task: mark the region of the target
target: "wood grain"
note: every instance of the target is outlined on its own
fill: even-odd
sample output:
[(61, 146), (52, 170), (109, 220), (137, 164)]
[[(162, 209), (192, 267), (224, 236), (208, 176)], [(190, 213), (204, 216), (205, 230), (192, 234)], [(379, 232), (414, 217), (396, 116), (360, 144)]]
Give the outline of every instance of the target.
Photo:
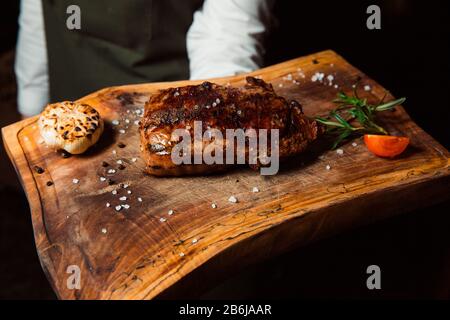
[[(292, 248), (338, 232), (449, 198), (449, 153), (411, 120), (402, 107), (384, 115), (382, 121), (391, 133), (411, 137), (411, 147), (400, 158), (389, 160), (377, 158), (368, 152), (360, 139), (343, 146), (344, 156), (316, 145), (306, 154), (284, 164), (278, 175), (265, 177), (243, 166), (217, 175), (189, 177), (158, 178), (142, 174), (143, 164), (139, 158), (139, 142), (135, 110), (141, 109), (150, 95), (158, 89), (195, 83), (190, 81), (177, 82), (130, 85), (105, 89), (80, 99), (93, 105), (107, 122), (106, 130), (99, 144), (83, 155), (66, 159), (40, 142), (35, 117), (3, 128), (2, 133), (7, 152), (17, 171), (30, 203), (36, 245), (42, 266), (58, 296), (63, 299), (150, 299), (156, 297), (175, 297), (192, 292), (217, 275), (223, 276), (233, 269), (277, 255)], [(326, 51), (256, 71), (252, 74), (272, 83), (278, 93), (290, 99), (298, 99), (307, 115), (324, 114), (333, 107), (332, 100), (339, 90), (350, 91), (357, 80), (372, 87), (372, 91), (360, 93), (372, 101), (382, 98), (385, 89), (352, 66), (334, 52)], [(81, 270), (81, 290), (68, 289), (66, 283), (69, 276), (66, 272), (68, 265), (78, 265)], [(333, 73), (338, 89), (328, 85), (328, 81), (312, 82), (310, 77), (316, 72)], [(218, 83), (240, 85), (244, 79), (245, 75), (213, 80)], [(130, 204), (130, 208), (117, 211), (113, 207), (122, 203)], [(100, 176), (113, 179), (113, 186), (100, 180)], [(233, 194), (239, 201), (236, 205), (226, 201)], [(122, 160), (126, 168), (119, 171), (116, 160)], [(32, 169), (41, 166), (45, 171), (41, 175)], [(121, 122), (117, 127), (110, 124), (115, 118)], [(111, 167), (101, 167), (102, 161), (107, 161)], [(128, 188), (119, 188), (118, 183), (129, 184)], [(251, 191), (255, 186), (261, 190), (257, 194)], [(109, 175), (109, 168), (115, 168), (117, 172)], [(127, 201), (119, 201), (120, 196), (127, 196)], [(71, 183), (73, 178), (80, 179), (78, 184)], [(301, 84), (289, 80), (289, 74)], [(123, 142), (126, 146), (119, 149), (118, 142)], [(218, 204), (216, 210), (211, 207), (212, 203)], [(111, 194), (117, 188), (118, 195)]]

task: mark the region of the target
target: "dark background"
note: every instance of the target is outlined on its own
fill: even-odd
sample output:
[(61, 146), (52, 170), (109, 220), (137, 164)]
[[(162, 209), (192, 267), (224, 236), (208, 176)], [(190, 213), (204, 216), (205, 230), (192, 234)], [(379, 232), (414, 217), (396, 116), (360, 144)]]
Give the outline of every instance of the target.
[[(275, 9), (279, 24), (268, 41), (266, 61), (267, 65), (326, 49), (333, 49), (361, 70), (390, 90), (396, 96), (407, 96), (405, 107), (415, 121), (448, 149), (450, 144), (449, 126), (450, 116), (448, 97), (450, 73), (449, 26), (450, 14), (449, 1), (415, 1), (397, 0), (375, 1), (293, 1), (279, 0)], [(450, 298), (450, 202), (412, 212), (330, 238), (254, 266), (250, 266), (224, 282), (213, 284), (202, 298), (297, 298), (301, 297), (336, 298)], [(35, 249), (28, 204), (13, 169), (1, 145), (0, 157), (0, 299), (55, 299), (54, 295), (41, 269)], [(19, 120), (16, 108), (16, 92), (13, 68), (19, 1), (3, 1), (0, 16), (0, 127)], [(374, 292), (365, 289), (366, 269), (369, 264), (378, 264), (382, 271), (382, 290)], [(366, 7), (371, 4), (379, 4), (382, 14), (382, 30), (368, 30), (366, 26)]]

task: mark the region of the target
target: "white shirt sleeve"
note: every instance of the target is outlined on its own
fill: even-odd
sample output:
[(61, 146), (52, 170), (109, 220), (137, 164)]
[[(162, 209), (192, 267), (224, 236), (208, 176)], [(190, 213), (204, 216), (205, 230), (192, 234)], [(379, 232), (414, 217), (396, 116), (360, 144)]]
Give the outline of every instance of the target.
[(44, 22), (42, 8), (42, 2), (39, 0), (21, 0), (21, 10), (19, 18), (19, 32), (16, 51), (15, 71), (16, 75), (18, 90), (18, 109), (21, 114), (25, 116), (31, 116), (39, 113), (48, 102), (49, 98), (48, 70), (47, 59), (47, 52), (44, 28)]
[(203, 79), (226, 76), (252, 71), (262, 66), (262, 56), (264, 52), (263, 41), (264, 35), (272, 21), (271, 11), (274, 0), (206, 0), (202, 8), (195, 13), (193, 22), (187, 34), (187, 46), (190, 68), (190, 79)]

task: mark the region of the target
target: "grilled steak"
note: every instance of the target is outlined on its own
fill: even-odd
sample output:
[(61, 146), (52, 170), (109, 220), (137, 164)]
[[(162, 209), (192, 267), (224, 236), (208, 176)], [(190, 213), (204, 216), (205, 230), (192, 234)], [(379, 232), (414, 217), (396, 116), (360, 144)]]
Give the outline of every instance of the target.
[[(247, 84), (242, 88), (223, 86), (208, 82), (199, 85), (165, 89), (151, 96), (145, 107), (145, 113), (140, 125), (141, 153), (146, 165), (146, 172), (158, 176), (173, 175), (198, 174), (223, 169), (226, 164), (185, 164), (177, 165), (172, 161), (171, 152), (180, 139), (171, 135), (176, 128), (186, 130), (190, 136), (194, 135), (194, 121), (201, 121), (203, 131), (211, 128), (220, 130), (225, 140), (225, 129), (269, 129), (279, 129), (279, 157), (283, 158), (303, 152), (308, 144), (317, 138), (320, 129), (315, 121), (307, 118), (303, 113), (300, 104), (295, 101), (288, 101), (275, 93), (272, 86), (260, 79), (247, 77)], [(202, 149), (207, 146), (209, 142), (203, 142)], [(223, 141), (225, 146), (231, 141)], [(259, 167), (257, 162), (253, 167)]]

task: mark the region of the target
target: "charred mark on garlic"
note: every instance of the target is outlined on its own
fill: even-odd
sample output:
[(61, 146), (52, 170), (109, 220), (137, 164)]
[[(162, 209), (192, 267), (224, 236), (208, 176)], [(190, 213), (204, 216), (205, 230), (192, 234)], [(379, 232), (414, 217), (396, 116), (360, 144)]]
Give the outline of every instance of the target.
[(149, 151), (155, 153), (165, 151), (166, 147), (164, 145), (160, 144), (156, 143), (158, 144), (149, 144), (148, 147)]

